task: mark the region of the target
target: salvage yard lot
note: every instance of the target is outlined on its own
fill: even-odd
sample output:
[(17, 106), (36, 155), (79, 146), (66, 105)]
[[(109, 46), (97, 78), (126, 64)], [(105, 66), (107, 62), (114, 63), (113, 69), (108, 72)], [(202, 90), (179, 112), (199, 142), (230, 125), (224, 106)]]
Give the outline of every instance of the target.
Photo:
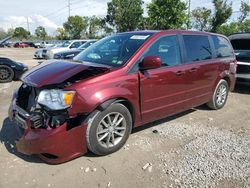
[[(133, 132), (124, 148), (111, 155), (102, 157), (97, 157), (89, 152), (85, 155), (72, 161), (59, 165), (48, 165), (41, 161), (35, 156), (26, 156), (17, 152), (14, 147), (14, 136), (13, 127), (7, 116), (8, 107), (10, 102), (12, 93), (20, 84), (20, 82), (13, 82), (0, 85), (0, 187), (119, 187), (204, 187), (208, 186), (215, 187), (250, 187), (250, 88), (246, 86), (237, 86), (235, 91), (230, 94), (227, 104), (222, 110), (216, 111), (209, 110), (205, 105), (168, 118), (137, 128)], [(38, 60), (32, 60), (34, 49), (0, 49), (0, 56), (5, 56), (17, 61), (22, 62), (31, 67), (38, 65)]]

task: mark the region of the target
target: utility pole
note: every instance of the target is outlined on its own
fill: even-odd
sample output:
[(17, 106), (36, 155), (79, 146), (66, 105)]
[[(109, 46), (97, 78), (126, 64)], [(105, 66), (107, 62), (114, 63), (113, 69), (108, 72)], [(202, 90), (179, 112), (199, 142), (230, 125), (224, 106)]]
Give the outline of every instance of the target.
[(71, 12), (71, 6), (70, 8), (71, 5), (70, 0), (68, 0), (68, 15), (70, 18)]
[(27, 28), (30, 33), (29, 19), (27, 16)]
[(188, 0), (188, 16), (187, 29), (190, 29), (190, 23), (191, 9), (191, 0)]

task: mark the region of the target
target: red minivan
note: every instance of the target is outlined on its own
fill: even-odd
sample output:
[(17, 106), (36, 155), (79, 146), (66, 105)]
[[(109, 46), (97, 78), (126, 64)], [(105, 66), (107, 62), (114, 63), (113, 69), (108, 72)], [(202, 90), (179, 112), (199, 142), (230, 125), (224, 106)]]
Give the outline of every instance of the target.
[(47, 61), (27, 72), (22, 78), (23, 85), (14, 93), (12, 102), (9, 109), (9, 118), (15, 121), (20, 135), (16, 144), (17, 150), (25, 154), (37, 154), (48, 163), (61, 163), (77, 157), (85, 153), (89, 150), (98, 155), (107, 155), (120, 149), (125, 143), (133, 128), (186, 110), (207, 103), (211, 109), (220, 109), (226, 104), (228, 92), (234, 88), (235, 83), (236, 61), (234, 53), (229, 40), (224, 36), (211, 33), (175, 30), (165, 31), (141, 31), (116, 34), (100, 40), (71, 60), (53, 60)]

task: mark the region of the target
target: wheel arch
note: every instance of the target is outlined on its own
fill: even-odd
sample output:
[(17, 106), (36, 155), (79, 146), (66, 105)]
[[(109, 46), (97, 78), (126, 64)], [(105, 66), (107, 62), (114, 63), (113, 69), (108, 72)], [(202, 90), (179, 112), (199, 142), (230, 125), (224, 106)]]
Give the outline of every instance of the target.
[(231, 86), (231, 81), (229, 76), (225, 76), (220, 79), (224, 79), (228, 84), (229, 89)]
[(132, 126), (134, 126), (135, 116), (135, 110), (133, 105), (128, 99), (122, 98), (111, 98), (113, 99), (109, 99), (103, 102), (97, 106), (96, 110), (101, 111), (105, 110), (107, 108), (113, 104), (115, 103), (119, 103), (125, 106), (129, 111), (131, 115), (133, 124)]

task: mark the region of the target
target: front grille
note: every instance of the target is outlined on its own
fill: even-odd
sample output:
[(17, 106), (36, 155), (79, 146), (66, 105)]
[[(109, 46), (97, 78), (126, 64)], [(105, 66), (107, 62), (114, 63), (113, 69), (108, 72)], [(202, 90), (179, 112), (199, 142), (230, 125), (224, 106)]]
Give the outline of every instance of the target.
[(45, 49), (44, 48), (43, 53), (47, 53), (47, 50)]
[(238, 64), (237, 67), (237, 74), (250, 74), (250, 62), (249, 65), (244, 65)]
[(31, 120), (31, 124), (32, 128), (36, 128), (43, 127), (44, 123), (44, 120), (42, 116), (40, 115), (35, 115), (33, 116), (32, 116)]

